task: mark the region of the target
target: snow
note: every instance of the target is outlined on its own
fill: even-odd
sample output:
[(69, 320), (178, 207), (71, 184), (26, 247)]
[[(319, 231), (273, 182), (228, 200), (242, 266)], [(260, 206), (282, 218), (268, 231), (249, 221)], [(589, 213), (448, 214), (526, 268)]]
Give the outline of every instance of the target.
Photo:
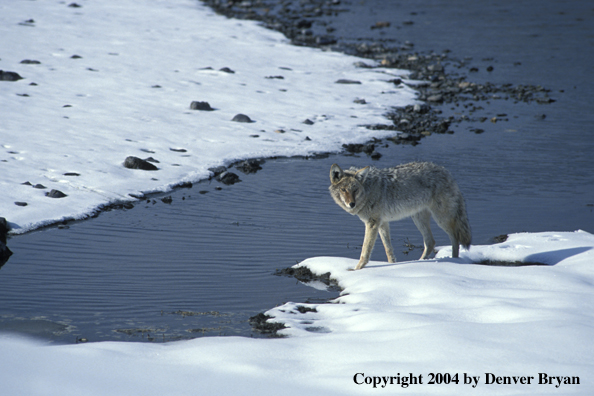
[[(359, 143), (394, 132), (369, 130), (363, 126), (387, 121), (383, 116), (392, 107), (414, 103), (415, 93), (409, 86), (388, 82), (408, 72), (396, 70), (359, 68), (353, 64), (362, 59), (315, 49), (291, 46), (281, 33), (269, 31), (252, 22), (231, 20), (218, 16), (194, 0), (121, 2), (115, 1), (81, 2), (78, 9), (58, 1), (10, 1), (0, 3), (0, 70), (16, 72), (25, 78), (16, 82), (0, 81), (0, 181), (2, 213), (16, 234), (70, 218), (81, 219), (107, 204), (127, 202), (147, 193), (166, 192), (183, 182), (194, 182), (210, 177), (209, 168), (248, 158), (301, 155), (341, 150), (342, 143)], [(157, 159), (158, 172), (126, 169), (122, 165), (127, 156)], [(207, 101), (215, 111), (189, 110), (192, 101)], [(232, 117), (239, 113), (248, 115), (254, 123), (231, 122)], [(54, 199), (45, 196), (53, 188), (68, 196)], [(355, 80), (361, 84), (336, 84), (339, 79)], [(47, 189), (35, 189), (25, 183), (44, 185)], [(35, 60), (41, 64), (21, 64), (22, 60)], [(365, 104), (353, 103), (357, 99), (365, 99)], [(25, 202), (28, 206), (16, 206), (15, 202)], [(308, 118), (314, 125), (302, 123)], [(226, 67), (235, 73), (219, 70)]]
[[(435, 259), (397, 263), (371, 262), (361, 271), (347, 271), (356, 264), (356, 260), (334, 257), (311, 258), (296, 266), (306, 266), (318, 274), (330, 272), (344, 290), (334, 303), (321, 304), (287, 303), (266, 312), (289, 327), (279, 332), (289, 337), (276, 339), (256, 339), (237, 337), (212, 337), (162, 344), (107, 342), (57, 346), (45, 345), (8, 335), (0, 337), (0, 394), (21, 395), (161, 395), (234, 394), (292, 395), (315, 394), (333, 395), (382, 394), (497, 394), (593, 394), (594, 346), (591, 341), (594, 334), (594, 236), (584, 231), (512, 234), (506, 242), (488, 246), (472, 246), (470, 251), (462, 251), (459, 259), (450, 259), (451, 248), (442, 248)], [(472, 264), (484, 259), (494, 261), (540, 262), (547, 265), (512, 267)], [(412, 376), (417, 380), (417, 384), (401, 387)], [(299, 305), (316, 310), (299, 314)], [(430, 385), (431, 373), (442, 383)], [(448, 378), (459, 382), (443, 383)]]
[[(360, 126), (381, 122), (388, 107), (413, 103), (415, 93), (404, 85), (396, 86), (386, 81), (407, 74), (403, 71), (355, 68), (356, 57), (290, 46), (283, 37), (249, 22), (223, 19), (192, 1), (78, 2), (83, 8), (73, 8), (60, 1), (8, 1), (0, 4), (0, 70), (19, 72), (25, 79), (15, 82), (0, 81), (0, 145), (0, 208), (17, 234), (69, 217), (82, 218), (108, 203), (133, 200), (132, 195), (168, 190), (182, 181), (196, 181), (209, 177), (208, 168), (246, 158), (306, 154), (339, 150), (343, 143), (365, 141), (383, 134)], [(212, 337), (163, 344), (108, 342), (53, 346), (12, 335), (0, 334), (0, 395), (174, 395), (223, 394), (344, 395), (367, 394), (594, 394), (594, 362), (594, 235), (584, 231), (513, 234), (506, 242), (463, 250), (459, 259), (450, 258), (451, 248), (442, 248), (435, 259), (397, 263), (371, 262), (362, 271), (348, 271), (357, 261), (335, 257), (315, 257), (300, 263), (318, 274), (330, 272), (344, 290), (334, 303), (314, 304), (291, 302), (267, 311), (277, 321), (287, 324), (280, 339)], [(158, 158), (160, 171), (148, 172), (126, 169), (121, 165), (128, 155)], [(473, 264), (484, 261), (538, 262), (547, 265), (512, 267)], [(191, 111), (188, 106), (193, 101), (209, 101), (215, 112)], [(242, 125), (229, 120), (237, 113), (245, 113), (257, 122)], [(63, 191), (68, 197), (54, 200), (44, 196), (51, 188)], [(361, 84), (335, 85), (339, 78), (358, 80)], [(21, 184), (26, 181), (46, 185), (45, 191)], [(20, 64), (23, 59), (37, 59), (41, 65)], [(365, 98), (367, 105), (353, 104), (355, 98)], [(299, 305), (316, 310), (299, 314)], [(441, 384), (429, 384), (432, 372), (437, 378)], [(219, 71), (223, 66), (235, 70), (233, 74)], [(412, 376), (419, 383), (403, 386)], [(308, 118), (316, 123), (310, 126), (301, 123)], [(285, 79), (265, 79), (281, 74)], [(72, 171), (81, 176), (63, 176)]]

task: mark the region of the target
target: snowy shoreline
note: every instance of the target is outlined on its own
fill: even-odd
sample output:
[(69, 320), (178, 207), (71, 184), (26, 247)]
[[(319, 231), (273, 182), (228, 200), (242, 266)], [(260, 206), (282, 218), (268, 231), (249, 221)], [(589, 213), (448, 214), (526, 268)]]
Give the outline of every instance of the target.
[[(359, 68), (354, 65), (360, 58), (291, 45), (280, 33), (269, 31), (254, 22), (227, 20), (194, 1), (158, 2), (125, 5), (117, 2), (88, 3), (76, 9), (60, 3), (21, 3), (17, 6), (1, 5), (2, 41), (20, 43), (19, 47), (4, 45), (0, 69), (16, 72), (24, 78), (17, 81), (0, 81), (5, 104), (0, 111), (3, 121), (0, 187), (6, 192), (0, 197), (1, 215), (8, 220), (13, 235), (65, 220), (86, 218), (105, 205), (134, 201), (145, 194), (169, 191), (178, 184), (203, 180), (211, 176), (210, 168), (252, 158), (301, 155), (341, 151), (343, 143), (361, 143), (395, 134), (391, 131), (370, 130), (364, 126), (384, 122), (390, 108), (414, 103), (416, 92), (404, 84), (394, 84), (391, 80), (406, 77), (407, 71)], [(150, 172), (123, 168), (123, 161), (129, 156), (154, 159), (159, 171)], [(208, 102), (214, 111), (190, 110), (191, 102)], [(244, 123), (230, 121), (239, 113), (248, 115), (254, 122)], [(66, 196), (51, 199), (50, 190), (59, 191)], [(357, 83), (339, 84), (339, 80)]]
[[(258, 392), (269, 395), (282, 391), (288, 395), (318, 394), (349, 395), (399, 391), (408, 394), (552, 394), (590, 394), (594, 389), (592, 378), (594, 349), (591, 342), (594, 326), (594, 234), (576, 232), (511, 234), (506, 242), (487, 246), (473, 246), (470, 251), (462, 251), (459, 259), (448, 258), (450, 248), (442, 248), (435, 259), (397, 263), (371, 262), (363, 271), (347, 271), (357, 260), (334, 257), (311, 258), (299, 264), (319, 274), (329, 272), (345, 290), (335, 303), (320, 304), (288, 303), (266, 312), (289, 327), (280, 332), (291, 337), (275, 339), (256, 339), (240, 337), (209, 337), (163, 344), (106, 342), (61, 346), (43, 346), (33, 341), (6, 335), (0, 336), (0, 390), (3, 394), (50, 395), (162, 394), (181, 395)], [(542, 262), (542, 266), (504, 267), (471, 264), (485, 259), (495, 261)], [(411, 375), (422, 381), (408, 386), (398, 385), (396, 378)], [(385, 387), (381, 386), (382, 377), (394, 377)]]

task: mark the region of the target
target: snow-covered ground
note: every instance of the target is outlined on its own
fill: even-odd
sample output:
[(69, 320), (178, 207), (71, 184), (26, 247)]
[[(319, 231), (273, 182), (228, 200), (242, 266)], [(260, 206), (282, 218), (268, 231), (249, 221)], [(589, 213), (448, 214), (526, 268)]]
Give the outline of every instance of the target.
[[(200, 180), (209, 176), (208, 168), (246, 158), (339, 150), (344, 142), (362, 142), (383, 132), (367, 130), (359, 125), (381, 122), (388, 107), (413, 103), (414, 92), (386, 81), (406, 72), (354, 68), (355, 57), (289, 46), (281, 36), (249, 22), (225, 20), (191, 0), (122, 2), (113, 0), (79, 2), (81, 9), (59, 1), (6, 1), (0, 3), (0, 69), (19, 73), (24, 79), (16, 82), (0, 81), (0, 209), (17, 234), (66, 217), (82, 217), (107, 203), (134, 199), (128, 195), (167, 190), (179, 182)], [(11, 335), (0, 335), (0, 395), (125, 395), (280, 394), (286, 395), (415, 394), (594, 394), (594, 236), (584, 231), (511, 235), (506, 242), (490, 246), (475, 246), (452, 260), (446, 247), (431, 261), (390, 264), (372, 261), (363, 271), (346, 271), (357, 263), (351, 259), (324, 257), (308, 259), (301, 264), (320, 274), (329, 272), (345, 290), (334, 304), (288, 303), (267, 312), (290, 327), (280, 332), (288, 338), (266, 339), (215, 337), (160, 344), (103, 342), (53, 347)], [(121, 165), (129, 155), (157, 158), (159, 171), (128, 170)], [(485, 260), (539, 262), (542, 266), (506, 267), (471, 264)], [(206, 101), (217, 110), (209, 112), (189, 109), (191, 101)], [(235, 114), (244, 113), (256, 122), (245, 124), (230, 121)], [(65, 198), (48, 198), (44, 194), (52, 189), (63, 191)], [(358, 80), (361, 84), (335, 84), (338, 79)], [(23, 59), (38, 60), (40, 64), (20, 64)], [(367, 104), (352, 103), (356, 98), (365, 99)], [(27, 181), (44, 189), (21, 184)], [(225, 66), (236, 73), (220, 71)]]
[[(214, 337), (161, 344), (105, 342), (62, 346), (45, 346), (13, 337), (0, 337), (0, 395), (252, 395), (336, 395), (379, 394), (516, 395), (570, 394), (589, 395), (594, 393), (594, 234), (578, 231), (558, 233), (512, 234), (506, 242), (490, 246), (473, 246), (470, 251), (462, 251), (460, 260), (448, 258), (450, 248), (441, 249), (436, 259), (392, 264), (373, 261), (361, 271), (346, 271), (356, 264), (356, 260), (331, 257), (313, 258), (300, 263), (318, 274), (330, 272), (345, 290), (334, 304), (288, 303), (267, 312), (290, 327), (280, 332), (291, 337), (276, 339), (256, 339), (237, 337)], [(542, 266), (508, 267), (471, 264), (483, 260), (536, 262), (547, 264)]]
[[(406, 71), (359, 68), (354, 65), (358, 58), (312, 49), (291, 46), (281, 34), (264, 29), (253, 22), (231, 20), (218, 16), (195, 0), (122, 2), (113, 0), (77, 3), (83, 7), (70, 7), (68, 2), (11, 0), (0, 3), (0, 70), (16, 72), (24, 79), (17, 81), (0, 81), (0, 215), (8, 220), (15, 234), (68, 218), (82, 218), (108, 203), (130, 201), (144, 193), (167, 191), (180, 182), (193, 182), (210, 177), (209, 168), (248, 158), (300, 155), (341, 150), (342, 143), (357, 143), (388, 134), (361, 126), (387, 121), (383, 116), (391, 106), (403, 106), (414, 102), (415, 92), (404, 84), (389, 83)], [(158, 171), (133, 170), (122, 167), (126, 157), (155, 158)], [(214, 111), (190, 110), (191, 102), (208, 102)], [(230, 121), (236, 114), (246, 114), (254, 123), (242, 123)], [(63, 198), (50, 198), (45, 195), (55, 188), (68, 196)], [(337, 84), (340, 79), (356, 81), (360, 84)], [(353, 102), (357, 99), (365, 99), (365, 104)], [(40, 63), (20, 63), (26, 60)]]

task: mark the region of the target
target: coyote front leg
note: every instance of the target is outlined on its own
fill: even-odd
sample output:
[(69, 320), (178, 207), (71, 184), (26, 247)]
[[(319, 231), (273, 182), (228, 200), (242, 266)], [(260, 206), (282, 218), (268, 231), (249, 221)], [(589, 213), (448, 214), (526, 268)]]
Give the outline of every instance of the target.
[(365, 222), (365, 235), (361, 253), (360, 260), (354, 270), (358, 270), (364, 267), (368, 262), (377, 238), (380, 227), (380, 222), (376, 220), (370, 219)]

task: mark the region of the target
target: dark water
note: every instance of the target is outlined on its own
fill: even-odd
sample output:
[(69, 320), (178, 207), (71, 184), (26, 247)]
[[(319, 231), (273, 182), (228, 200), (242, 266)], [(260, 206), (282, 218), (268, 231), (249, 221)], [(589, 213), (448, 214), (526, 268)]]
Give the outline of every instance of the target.
[[(94, 219), (11, 238), (8, 245), (15, 254), (0, 271), (0, 330), (20, 332), (62, 342), (73, 342), (77, 339), (159, 341), (210, 335), (253, 335), (247, 318), (286, 301), (325, 301), (337, 294), (302, 285), (292, 279), (271, 275), (278, 268), (283, 268), (309, 257), (324, 255), (358, 258), (364, 224), (335, 206), (327, 192), (329, 167), (334, 161), (343, 166), (389, 166), (414, 160), (433, 161), (450, 169), (465, 195), (475, 244), (491, 243), (492, 236), (514, 232), (570, 231), (581, 229), (594, 233), (594, 109), (591, 103), (594, 90), (594, 4), (575, 1), (522, 2), (500, 1), (488, 6), (481, 2), (459, 1), (398, 2), (371, 0), (350, 4), (351, 11), (330, 19), (338, 35), (354, 38), (372, 36), (413, 41), (417, 50), (452, 50), (451, 56), (470, 57), (480, 72), (469, 75), (468, 81), (545, 85), (556, 102), (549, 105), (514, 103), (504, 100), (491, 100), (477, 117), (505, 114), (508, 121), (479, 123), (484, 134), (471, 133), (473, 122), (454, 126), (454, 135), (436, 135), (423, 139), (421, 145), (378, 147), (382, 159), (373, 162), (366, 156), (333, 156), (316, 160), (292, 159), (268, 160), (256, 175), (240, 175), (243, 182), (217, 190), (218, 183), (201, 183), (172, 193), (172, 204), (164, 204), (158, 196), (131, 209), (107, 212)], [(392, 236), (398, 260), (417, 259), (422, 250), (409, 251), (405, 244), (422, 245), (422, 241), (410, 218), (392, 225)], [(392, 30), (372, 31), (368, 27), (380, 20), (393, 20)], [(443, 105), (444, 116), (452, 113), (467, 114), (462, 106)], [(437, 245), (448, 245), (447, 235), (434, 225)], [(383, 249), (377, 248), (371, 259), (385, 260)], [(397, 21), (414, 21), (413, 25), (399, 25)], [(495, 66), (493, 73), (486, 72), (487, 65)]]

